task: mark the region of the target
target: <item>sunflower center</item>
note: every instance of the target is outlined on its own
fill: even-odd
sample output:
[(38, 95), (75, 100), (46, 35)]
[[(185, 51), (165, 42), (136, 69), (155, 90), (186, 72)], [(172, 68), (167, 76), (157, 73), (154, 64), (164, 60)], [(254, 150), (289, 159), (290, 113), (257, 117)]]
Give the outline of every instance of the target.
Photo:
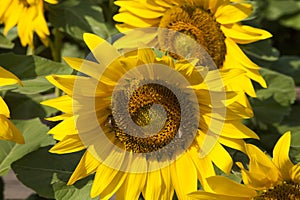
[(253, 198), (256, 200), (300, 200), (300, 185), (296, 183), (292, 182), (284, 182), (280, 184), (275, 186), (274, 188), (268, 190), (257, 197)]
[[(200, 64), (205, 64), (205, 60), (208, 60), (205, 54), (201, 48), (204, 48), (212, 58), (218, 68), (220, 68), (225, 60), (226, 50), (225, 37), (223, 33), (220, 28), (220, 24), (218, 23), (210, 12), (203, 9), (199, 7), (191, 6), (183, 6), (181, 7), (174, 7), (167, 11), (164, 15), (160, 22), (159, 27), (169, 29), (174, 31), (162, 31), (158, 35), (158, 39), (160, 47), (168, 50), (171, 52), (170, 55), (177, 59), (181, 59), (182, 55), (187, 55), (191, 57), (195, 57), (199, 59)], [(177, 32), (179, 32), (189, 36), (189, 38), (183, 36)], [(190, 38), (194, 39), (195, 43), (190, 42)]]
[[(175, 137), (179, 130), (181, 119), (181, 111), (178, 99), (172, 91), (166, 87), (162, 85), (154, 83), (149, 83), (141, 86), (134, 90), (130, 97), (128, 108), (129, 115), (134, 123), (140, 127), (147, 127), (146, 132), (140, 130), (142, 129), (132, 130), (131, 131), (126, 120), (122, 120), (122, 113), (113, 113), (113, 116), (119, 118), (119, 127), (113, 118), (111, 125), (115, 133), (115, 137), (127, 151), (131, 151), (137, 153), (146, 153), (156, 151), (162, 148), (171, 142)], [(126, 101), (122, 99), (125, 95), (121, 94), (127, 91), (120, 91), (118, 95), (118, 106), (125, 106), (121, 103)], [(132, 132), (140, 131), (139, 133), (132, 133)]]

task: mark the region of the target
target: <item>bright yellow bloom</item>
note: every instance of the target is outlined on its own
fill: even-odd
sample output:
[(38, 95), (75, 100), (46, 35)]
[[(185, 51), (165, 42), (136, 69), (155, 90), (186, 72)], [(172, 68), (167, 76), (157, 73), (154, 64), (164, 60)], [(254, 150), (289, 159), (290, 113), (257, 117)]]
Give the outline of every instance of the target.
[[(171, 57), (164, 55), (159, 56), (150, 48), (139, 49), (122, 54), (104, 40), (92, 34), (85, 34), (84, 39), (97, 62), (74, 58), (65, 58), (66, 62), (73, 68), (88, 76), (62, 75), (55, 75), (47, 77), (50, 82), (62, 90), (67, 95), (41, 103), (60, 110), (65, 114), (48, 119), (53, 121), (64, 120), (48, 132), (59, 142), (52, 148), (51, 152), (61, 154), (74, 152), (87, 149), (80, 162), (69, 180), (68, 184), (72, 184), (81, 179), (91, 174), (96, 173), (91, 192), (92, 197), (100, 195), (101, 199), (109, 199), (115, 192), (117, 199), (138, 199), (141, 192), (146, 199), (172, 199), (175, 189), (177, 196), (181, 199), (187, 199), (187, 194), (197, 189), (197, 178), (206, 187), (205, 177), (215, 175), (213, 163), (228, 174), (232, 166), (232, 160), (229, 154), (222, 145), (245, 151), (243, 138), (257, 138), (256, 134), (242, 124), (240, 119), (252, 117), (252, 111), (244, 97), (244, 93), (224, 92), (223, 87), (233, 79), (244, 74), (239, 70), (233, 70), (230, 74), (225, 70), (208, 71), (206, 67), (195, 66), (196, 61), (174, 61)], [(163, 108), (164, 112), (159, 109)]]
[(242, 177), (244, 185), (239, 184), (231, 180), (221, 176), (216, 176), (208, 178), (208, 183), (212, 188), (211, 192), (198, 191), (191, 194), (192, 199), (200, 199), (207, 200), (211, 199), (218, 200), (227, 200), (231, 199), (242, 200), (300, 200), (300, 163), (294, 165), (289, 158), (289, 151), (291, 135), (289, 131), (279, 139), (273, 151), (273, 158), (272, 160), (258, 148), (256, 146), (248, 144), (246, 148), (250, 159), (249, 167), (249, 171), (245, 169), (241, 163), (238, 164), (242, 171)]
[[(26, 46), (28, 45), (33, 48), (33, 35), (35, 31), (43, 43), (47, 46), (48, 44), (47, 36), (50, 34), (48, 28), (47, 23), (44, 17), (44, 4), (43, 0), (2, 0), (0, 10), (0, 23), (4, 23), (5, 27), (4, 30), (4, 34), (7, 34), (10, 29), (17, 25), (18, 29), (18, 33), (22, 46)], [(54, 4), (58, 2), (57, 0), (44, 0), (49, 3)]]
[(242, 2), (224, 0), (155, 0), (151, 1), (141, 0), (118, 0), (114, 3), (120, 7), (119, 14), (114, 15), (114, 20), (122, 23), (115, 26), (126, 35), (126, 31), (138, 28), (156, 27), (170, 29), (177, 32), (161, 34), (153, 32), (149, 34), (145, 39), (150, 43), (152, 38), (156, 37), (160, 47), (169, 49), (176, 53), (176, 50), (186, 48), (194, 57), (201, 58), (201, 51), (184, 47), (185, 42), (178, 38), (177, 31), (188, 35), (202, 45), (212, 58), (218, 68), (227, 69), (239, 68), (246, 71), (246, 76), (240, 78), (233, 81), (228, 87), (233, 90), (242, 90), (254, 97), (255, 93), (251, 81), (251, 79), (259, 83), (262, 87), (266, 87), (266, 83), (259, 73), (259, 67), (248, 58), (237, 44), (248, 44), (271, 37), (270, 33), (264, 30), (241, 24), (241, 21), (245, 19), (251, 14), (253, 9), (250, 3)]
[[(5, 102), (4, 101), (0, 95), (0, 139), (3, 140), (7, 140), (16, 142), (22, 144), (24, 143), (24, 139), (22, 135), (18, 129), (9, 121), (10, 114), (9, 109)], [(21, 81), (14, 75), (0, 66), (0, 86), (4, 86), (14, 84), (21, 84)]]

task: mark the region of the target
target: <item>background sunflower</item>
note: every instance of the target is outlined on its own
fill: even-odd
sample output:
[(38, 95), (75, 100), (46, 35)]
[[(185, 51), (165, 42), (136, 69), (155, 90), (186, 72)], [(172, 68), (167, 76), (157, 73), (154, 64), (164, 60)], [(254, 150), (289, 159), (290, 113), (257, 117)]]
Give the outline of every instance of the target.
[[(300, 164), (293, 164), (289, 157), (289, 152), (291, 136), (291, 132), (287, 132), (279, 139), (274, 148), (272, 162), (270, 158), (255, 146), (248, 144), (246, 148), (250, 159), (249, 167), (249, 171), (245, 169), (242, 163), (237, 163), (242, 170), (242, 178), (245, 185), (242, 185), (235, 182), (224, 177), (211, 177), (207, 180), (213, 189), (211, 193), (201, 192), (196, 192), (189, 195), (194, 199), (218, 199), (223, 200), (230, 199), (243, 199), (247, 200), (265, 199), (286, 199), (291, 200), (300, 198), (300, 192), (299, 188), (300, 180)], [(227, 189), (231, 187), (231, 191)]]

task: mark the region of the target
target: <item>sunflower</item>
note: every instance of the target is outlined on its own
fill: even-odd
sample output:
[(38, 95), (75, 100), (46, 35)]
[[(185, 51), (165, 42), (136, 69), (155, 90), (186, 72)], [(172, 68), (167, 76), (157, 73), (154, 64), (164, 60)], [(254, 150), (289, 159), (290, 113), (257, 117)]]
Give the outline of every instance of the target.
[[(22, 135), (18, 129), (9, 121), (10, 113), (8, 107), (0, 95), (0, 139), (3, 140), (7, 140), (16, 142), (22, 144), (24, 143), (24, 139)], [(14, 75), (0, 66), (0, 87), (3, 86), (15, 84), (21, 84), (21, 81)]]
[[(5, 26), (4, 31), (5, 36), (10, 29), (17, 25), (18, 29), (18, 33), (22, 46), (26, 46), (28, 45), (33, 48), (33, 34), (35, 31), (43, 43), (47, 46), (48, 44), (47, 36), (50, 34), (48, 28), (47, 23), (44, 17), (44, 1), (42, 0), (4, 0), (1, 2), (0, 13), (0, 23), (4, 23)], [(55, 0), (44, 0), (47, 2), (53, 4), (55, 4), (59, 1)]]
[(273, 160), (268, 159), (270, 158), (254, 145), (247, 144), (246, 149), (250, 159), (249, 171), (245, 169), (241, 163), (238, 164), (242, 171), (242, 177), (244, 185), (239, 184), (222, 176), (209, 177), (208, 182), (212, 189), (212, 192), (197, 191), (189, 195), (194, 199), (216, 199), (225, 200), (229, 199), (250, 200), (296, 200), (300, 199), (300, 163), (294, 165), (289, 158), (289, 150), (291, 137), (291, 133), (287, 132), (279, 139), (273, 150)]
[(203, 187), (207, 187), (205, 177), (215, 175), (214, 164), (229, 174), (232, 164), (232, 160), (228, 152), (224, 149), (223, 145), (245, 152), (243, 138), (257, 138), (256, 134), (242, 124), (240, 119), (252, 117), (252, 111), (244, 97), (244, 93), (230, 92), (223, 89), (231, 80), (244, 74), (239, 70), (233, 70), (230, 74), (225, 70), (218, 70), (209, 71), (207, 67), (196, 66), (197, 60), (183, 60), (177, 61), (163, 52), (149, 48), (140, 48), (123, 54), (104, 40), (92, 34), (84, 34), (83, 39), (93, 53), (86, 59), (64, 58), (71, 67), (85, 75), (51, 75), (46, 78), (54, 85), (64, 91), (65, 95), (54, 99), (46, 100), (42, 104), (61, 110), (64, 114), (47, 119), (54, 121), (63, 121), (49, 131), (59, 142), (49, 151), (53, 153), (62, 154), (86, 150), (81, 160), (69, 180), (68, 184), (72, 184), (89, 175), (96, 173), (91, 192), (92, 198), (100, 195), (101, 199), (108, 199), (115, 194), (117, 199), (137, 199), (141, 193), (146, 199), (171, 199), (175, 191), (179, 199), (187, 199), (187, 194), (197, 189), (198, 178)]
[(202, 53), (195, 49), (186, 47), (185, 41), (177, 37), (177, 32), (181, 32), (189, 36), (202, 45), (212, 58), (218, 68), (227, 69), (238, 68), (246, 71), (246, 76), (237, 79), (231, 83), (228, 87), (233, 90), (243, 90), (251, 96), (255, 97), (255, 92), (252, 85), (251, 80), (258, 82), (262, 87), (266, 87), (266, 83), (259, 73), (260, 68), (247, 57), (237, 44), (247, 44), (272, 37), (270, 33), (264, 30), (241, 24), (241, 21), (247, 18), (251, 14), (253, 9), (251, 4), (244, 2), (235, 2), (227, 0), (170, 0), (172, 1), (160, 0), (149, 1), (143, 0), (118, 0), (114, 3), (120, 7), (119, 13), (114, 16), (114, 20), (121, 23), (116, 25), (119, 31), (124, 32), (134, 29), (139, 28), (158, 27), (158, 29), (168, 29), (176, 32), (163, 31), (163, 33), (151, 31), (145, 39), (149, 42), (155, 37), (158, 44), (161, 48), (168, 47), (168, 49), (176, 53), (178, 49), (185, 49), (194, 56), (201, 59)]

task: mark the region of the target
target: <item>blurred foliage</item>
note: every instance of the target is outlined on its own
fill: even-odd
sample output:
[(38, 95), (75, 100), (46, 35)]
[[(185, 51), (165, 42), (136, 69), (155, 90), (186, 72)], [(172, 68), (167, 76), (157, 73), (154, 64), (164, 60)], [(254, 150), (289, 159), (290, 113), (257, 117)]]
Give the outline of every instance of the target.
[(25, 155), (41, 147), (46, 146), (50, 144), (54, 144), (56, 142), (50, 136), (46, 134), (48, 130), (46, 126), (41, 123), (39, 119), (34, 119), (30, 120), (22, 121), (23, 120), (14, 121), (14, 123), (17, 127), (23, 134), (26, 144), (17, 144), (13, 142), (1, 141), (0, 142), (1, 149), (0, 154), (0, 175), (6, 175), (10, 169), (10, 165), (15, 161), (21, 158)]
[[(84, 192), (79, 195), (80, 191), (86, 191), (90, 188), (91, 184), (90, 177), (88, 177), (79, 181), (73, 186), (67, 186), (66, 184), (84, 152), (60, 155), (54, 154), (48, 152), (51, 146), (47, 146), (39, 149), (33, 152), (28, 154), (22, 158), (16, 161), (12, 164), (12, 168), (17, 175), (17, 178), (25, 185), (29, 187), (35, 191), (41, 196), (47, 198), (52, 198), (61, 197), (58, 199), (68, 199), (67, 197), (71, 197), (69, 199), (89, 199), (89, 193)], [(65, 194), (67, 196), (62, 198)]]

